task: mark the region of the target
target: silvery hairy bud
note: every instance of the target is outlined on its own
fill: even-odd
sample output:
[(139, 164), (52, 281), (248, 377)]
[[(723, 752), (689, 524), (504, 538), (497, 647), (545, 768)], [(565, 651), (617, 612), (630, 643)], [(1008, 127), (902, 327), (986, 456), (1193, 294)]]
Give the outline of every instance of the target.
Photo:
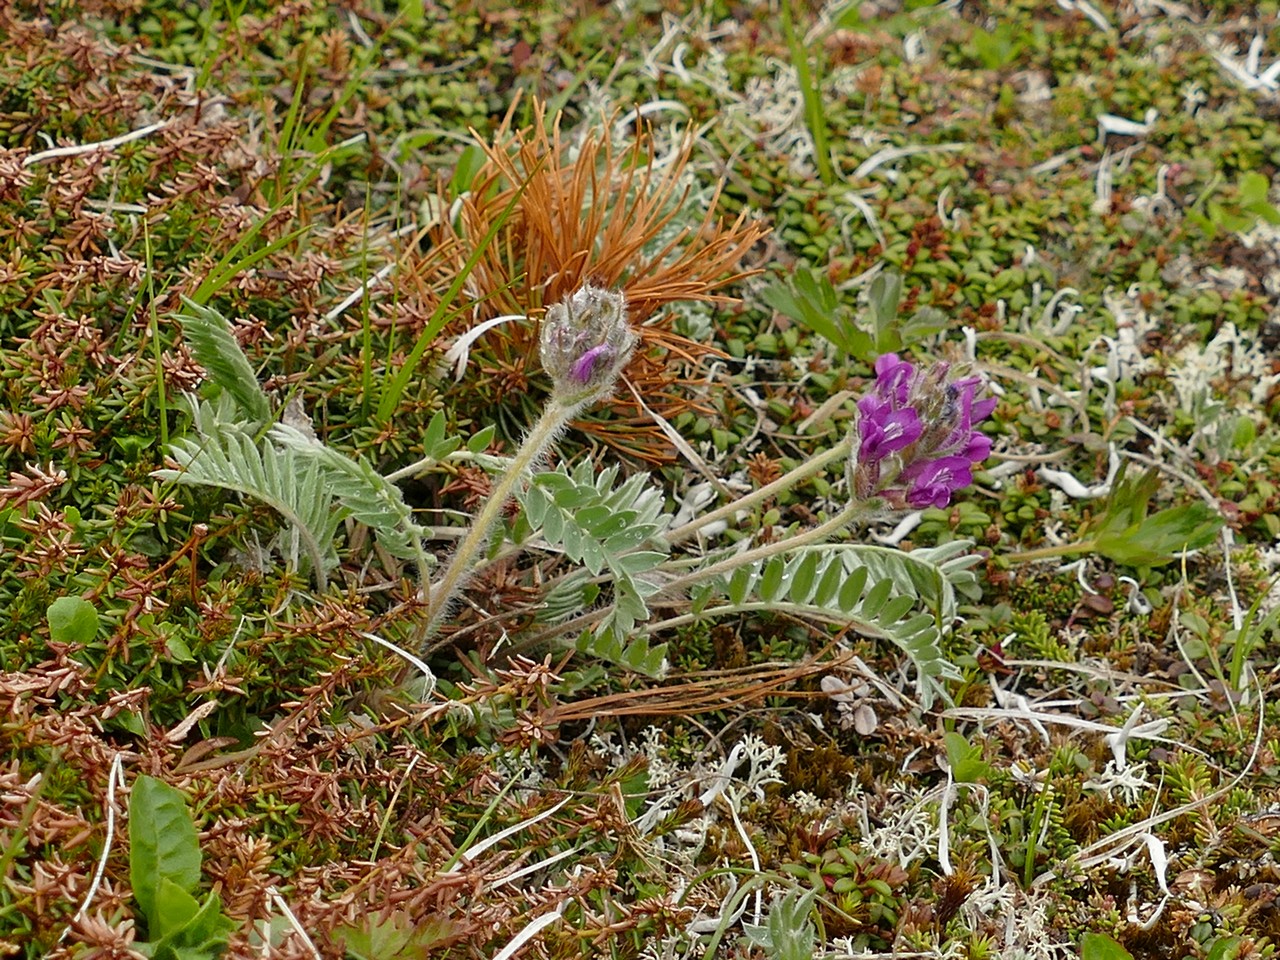
[(548, 309), (541, 325), (541, 362), (554, 384), (553, 395), (566, 404), (584, 403), (601, 398), (609, 392), (634, 351), (638, 339), (628, 324), (625, 296), (619, 292), (595, 287), (588, 283)]

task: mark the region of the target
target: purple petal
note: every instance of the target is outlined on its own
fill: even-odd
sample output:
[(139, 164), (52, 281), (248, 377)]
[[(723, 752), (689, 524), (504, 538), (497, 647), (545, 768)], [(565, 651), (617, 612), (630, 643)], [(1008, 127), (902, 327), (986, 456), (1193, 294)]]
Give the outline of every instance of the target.
[(962, 457), (974, 464), (979, 464), (986, 460), (990, 453), (992, 443), (990, 438), (984, 434), (975, 431), (971, 433), (960, 453)]
[(945, 507), (950, 501), (952, 494), (972, 483), (972, 474), (969, 461), (963, 457), (947, 456), (936, 459), (913, 463), (903, 470), (900, 478), (909, 484), (906, 498), (908, 503), (917, 508), (928, 506)]
[(924, 430), (915, 408), (908, 407), (903, 409), (880, 414), (874, 417), (864, 418), (859, 425), (861, 440), (860, 457), (865, 460), (879, 460), (892, 453), (902, 450), (917, 440)]
[(612, 358), (613, 350), (608, 344), (600, 344), (588, 350), (580, 357), (574, 361), (570, 369), (570, 376), (581, 385), (586, 385), (592, 378), (598, 366)]
[(877, 358), (874, 367), (877, 379), (875, 387), (877, 393), (899, 406), (906, 406), (910, 393), (910, 385), (915, 373), (913, 365), (900, 359), (896, 353), (887, 353)]
[(884, 398), (874, 393), (869, 393), (860, 398), (857, 403), (860, 419), (880, 419), (893, 409), (892, 405)]

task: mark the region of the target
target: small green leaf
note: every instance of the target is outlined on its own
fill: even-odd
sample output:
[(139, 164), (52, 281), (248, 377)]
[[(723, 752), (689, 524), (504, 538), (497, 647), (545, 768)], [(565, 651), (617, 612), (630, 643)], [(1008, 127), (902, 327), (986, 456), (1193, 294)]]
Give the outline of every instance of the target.
[(1216, 938), (1213, 942), (1206, 956), (1206, 960), (1235, 960), (1239, 956), (1243, 939), (1237, 936)]
[(899, 595), (890, 598), (878, 613), (877, 618), (882, 624), (888, 625), (896, 622), (914, 607), (917, 601), (914, 597), (906, 595)]
[(781, 557), (774, 557), (767, 561), (764, 566), (757, 591), (762, 600), (769, 602), (777, 600), (784, 580), (785, 562)]
[(789, 595), (794, 602), (807, 604), (814, 589), (819, 556), (817, 552), (807, 552), (802, 557), (800, 561), (795, 567), (790, 579)]
[(565, 532), (564, 515), (551, 504), (542, 520), (541, 531), (544, 538), (551, 543), (561, 543)]
[(1265, 175), (1251, 171), (1241, 175), (1238, 187), (1241, 200), (1243, 204), (1247, 204), (1266, 201), (1269, 193), (1270, 184), (1268, 179)]
[(730, 602), (736, 605), (740, 605), (744, 603), (755, 578), (753, 569), (749, 567), (739, 567), (731, 576), (726, 592)]
[(889, 599), (893, 586), (893, 581), (887, 578), (877, 582), (863, 598), (860, 608), (860, 614), (870, 619), (877, 619), (881, 609)]
[(642, 573), (653, 569), (666, 559), (666, 554), (656, 551), (636, 551), (631, 553), (620, 556), (615, 559), (615, 567), (619, 570), (632, 574)]
[(868, 578), (868, 570), (865, 566), (854, 569), (846, 578), (840, 589), (838, 597), (839, 608), (847, 613), (852, 612), (862, 597)]
[[(457, 197), (470, 190), (474, 178), (486, 159), (483, 150), (475, 144), (470, 144), (461, 152), (450, 183), (452, 195)], [(423, 7), (421, 0), (416, 2), (402, 5), (402, 9), (411, 10), (416, 9), (417, 23), (421, 23)]]
[(468, 451), (474, 454), (482, 452), (488, 448), (492, 441), (496, 431), (495, 425), (491, 424), (480, 430), (467, 440), (466, 445)]
[(816, 607), (826, 607), (836, 595), (844, 575), (843, 563), (838, 556), (828, 557), (811, 601)]
[(955, 732), (947, 732), (944, 736), (948, 762), (954, 779), (958, 782), (973, 783), (989, 776), (992, 772), (990, 765), (983, 761), (981, 748), (970, 744), (962, 734)]
[(100, 623), (98, 613), (92, 604), (80, 597), (67, 596), (56, 599), (47, 609), (47, 616), (52, 640), (59, 643), (87, 643), (93, 640), (98, 632)]

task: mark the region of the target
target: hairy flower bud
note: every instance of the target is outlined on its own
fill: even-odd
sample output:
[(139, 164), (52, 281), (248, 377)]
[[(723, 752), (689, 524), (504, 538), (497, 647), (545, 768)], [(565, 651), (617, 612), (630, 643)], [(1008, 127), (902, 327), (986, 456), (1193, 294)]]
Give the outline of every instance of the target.
[(871, 392), (858, 401), (857, 433), (849, 464), (851, 492), (860, 499), (881, 496), (896, 508), (946, 507), (955, 492), (972, 483), (972, 469), (989, 455), (991, 443), (975, 426), (992, 413), (997, 401), (993, 398), (977, 399), (981, 381), (977, 376), (949, 381), (950, 365), (941, 362), (923, 373), (893, 353), (880, 356), (875, 363), (876, 381)]
[(633, 352), (637, 339), (627, 321), (626, 301), (622, 293), (587, 284), (548, 309), (541, 325), (541, 358), (543, 366), (553, 381), (555, 394), (563, 403), (582, 403), (597, 399), (608, 393)]

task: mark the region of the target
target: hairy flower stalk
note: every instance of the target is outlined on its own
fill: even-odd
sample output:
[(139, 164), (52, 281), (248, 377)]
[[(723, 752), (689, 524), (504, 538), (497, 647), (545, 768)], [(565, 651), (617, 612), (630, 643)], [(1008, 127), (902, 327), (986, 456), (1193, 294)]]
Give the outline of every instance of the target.
[(541, 361), (554, 386), (541, 415), (497, 480), (439, 579), (430, 585), (427, 592), (428, 611), (420, 638), (423, 642), (433, 634), (451, 601), (471, 573), (476, 557), (484, 548), (506, 502), (542, 458), (570, 420), (586, 406), (608, 395), (635, 349), (637, 338), (628, 323), (626, 300), (620, 292), (595, 287), (588, 283), (548, 309), (542, 323), (540, 342)]
[(977, 397), (982, 380), (975, 376), (949, 381), (950, 365), (942, 362), (927, 371), (917, 371), (912, 364), (891, 353), (880, 356), (875, 363), (876, 381), (871, 392), (858, 401), (858, 418), (855, 441), (849, 460), (849, 479), (852, 497), (863, 502), (878, 497), (897, 510), (947, 506), (956, 492), (972, 483), (972, 470), (990, 454), (991, 442), (976, 426), (993, 412), (997, 399)]

